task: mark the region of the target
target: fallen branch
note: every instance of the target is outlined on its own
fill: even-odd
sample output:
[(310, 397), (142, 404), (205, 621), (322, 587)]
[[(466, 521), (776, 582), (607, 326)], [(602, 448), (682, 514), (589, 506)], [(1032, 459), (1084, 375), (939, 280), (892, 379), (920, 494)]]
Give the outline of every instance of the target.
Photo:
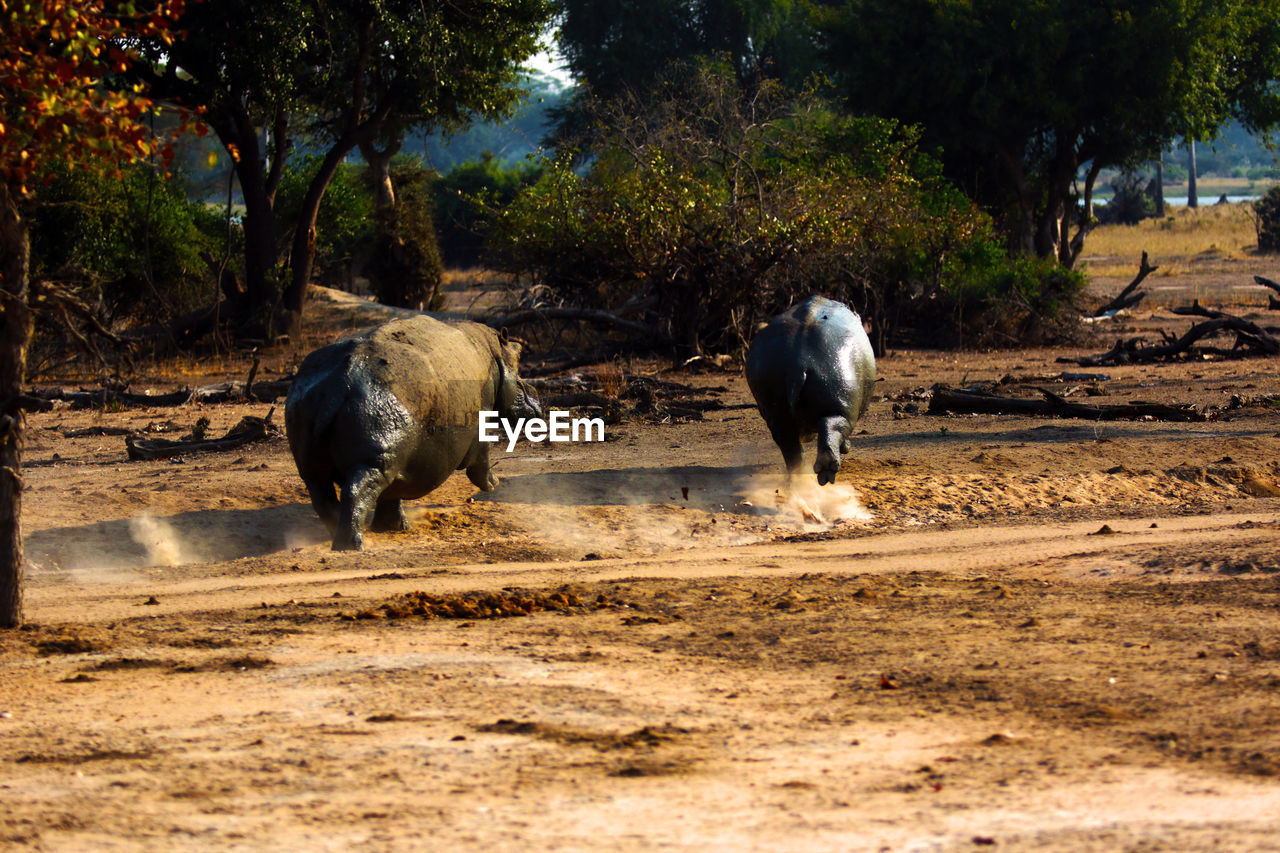
[(1206, 417), (1192, 406), (1174, 406), (1152, 403), (1139, 403), (1104, 405), (1073, 403), (1045, 389), (1035, 389), (1045, 396), (1043, 400), (1002, 397), (986, 393), (953, 389), (946, 386), (935, 386), (928, 410), (929, 414), (955, 413), (1010, 414), (1072, 418), (1107, 421), (1147, 419), (1184, 422), (1204, 421)]
[(1120, 311), (1137, 305), (1147, 295), (1145, 291), (1134, 293), (1135, 290), (1147, 276), (1158, 269), (1158, 265), (1149, 264), (1148, 252), (1143, 251), (1141, 258), (1139, 271), (1133, 280), (1111, 301), (1095, 310), (1090, 316), (1096, 318), (1114, 314)]
[(154, 460), (195, 453), (229, 450), (279, 434), (279, 429), (271, 423), (274, 406), (264, 418), (247, 415), (220, 439), (180, 441), (154, 438), (150, 439), (135, 435), (126, 436), (127, 455), (130, 460)]
[(210, 404), (215, 403), (250, 401), (259, 402), (273, 402), (287, 393), (292, 380), (260, 381), (251, 383), (235, 381), (161, 394), (142, 394), (110, 389), (87, 391), (70, 391), (63, 389), (34, 389), (24, 399), (32, 403), (24, 408), (47, 411), (53, 401), (64, 401), (73, 409), (117, 407), (140, 408), (157, 408), (181, 406), (191, 402)]
[(636, 332), (651, 340), (665, 338), (655, 327), (609, 312), (596, 309), (572, 307), (547, 307), (518, 311), (485, 319), (483, 322), (493, 328), (498, 329), (549, 320), (581, 320), (597, 324), (612, 326)]
[[(1262, 276), (1255, 275), (1254, 279), (1256, 283), (1265, 287), (1269, 288), (1277, 293), (1280, 293), (1280, 283)], [(1269, 310), (1280, 310), (1280, 301), (1275, 294), (1269, 294), (1269, 301), (1267, 306)]]
[(52, 402), (34, 395), (25, 395), (19, 394), (0, 401), (0, 416), (11, 416), (20, 411), (46, 412), (52, 409)]
[(183, 405), (192, 399), (193, 392), (187, 389), (166, 394), (155, 395), (131, 393), (112, 389), (103, 389), (95, 391), (69, 391), (60, 388), (45, 390), (32, 390), (30, 395), (45, 401), (65, 401), (74, 409), (99, 408), (116, 405), (138, 407), (162, 407)]
[[(1174, 312), (1211, 318), (1194, 325), (1180, 337), (1167, 339), (1163, 344), (1146, 346), (1142, 338), (1117, 341), (1111, 350), (1099, 355), (1074, 358), (1058, 358), (1059, 362), (1073, 363), (1082, 366), (1104, 366), (1165, 361), (1198, 353), (1217, 355), (1224, 358), (1240, 358), (1254, 356), (1272, 356), (1280, 354), (1280, 341), (1250, 321), (1218, 311), (1200, 308), (1197, 304)], [(1192, 348), (1199, 340), (1225, 331), (1237, 333), (1235, 343), (1230, 349), (1216, 348)]]

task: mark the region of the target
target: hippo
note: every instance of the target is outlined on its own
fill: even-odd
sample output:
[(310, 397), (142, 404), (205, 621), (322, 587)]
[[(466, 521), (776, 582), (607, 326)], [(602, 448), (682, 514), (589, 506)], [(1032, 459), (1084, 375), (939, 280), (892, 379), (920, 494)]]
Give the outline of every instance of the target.
[(361, 550), (365, 526), (377, 531), (408, 529), (400, 501), (420, 497), (440, 486), (454, 470), (463, 470), (479, 490), (490, 491), (499, 483), (490, 466), (489, 443), (479, 442), (479, 412), (496, 410), (503, 419), (540, 416), (540, 407), (516, 374), (520, 347), (489, 327), (469, 322), (447, 323), (424, 315), (396, 320), (312, 352), (302, 363), (285, 402), (285, 427), (291, 451), (317, 514), (333, 531), (333, 550)]
[(802, 441), (817, 435), (817, 450), (814, 468), (820, 485), (832, 484), (839, 470), (841, 453), (849, 453), (849, 436), (855, 423), (866, 412), (877, 376), (873, 351), (859, 315), (841, 303), (815, 295), (777, 316), (760, 330), (749, 346), (745, 368), (748, 384), (773, 438), (784, 456), (789, 481), (802, 463)]

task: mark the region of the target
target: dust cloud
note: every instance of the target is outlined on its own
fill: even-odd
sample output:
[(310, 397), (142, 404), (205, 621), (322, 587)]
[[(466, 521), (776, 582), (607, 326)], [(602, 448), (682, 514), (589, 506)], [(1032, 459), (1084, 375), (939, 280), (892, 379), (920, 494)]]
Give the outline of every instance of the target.
[(197, 561), (187, 555), (176, 531), (169, 523), (145, 513), (128, 521), (129, 532), (133, 541), (144, 549), (146, 565), (171, 567)]
[(505, 513), (533, 538), (550, 545), (594, 554), (645, 553), (705, 546), (745, 545), (763, 541), (785, 531), (815, 532), (841, 524), (866, 522), (872, 519), (857, 490), (847, 483), (819, 487), (813, 477), (797, 476), (789, 488), (783, 476), (759, 471), (754, 465), (731, 468), (703, 468), (699, 467), (605, 470), (559, 475), (536, 475), (508, 479), (492, 500), (506, 505)]

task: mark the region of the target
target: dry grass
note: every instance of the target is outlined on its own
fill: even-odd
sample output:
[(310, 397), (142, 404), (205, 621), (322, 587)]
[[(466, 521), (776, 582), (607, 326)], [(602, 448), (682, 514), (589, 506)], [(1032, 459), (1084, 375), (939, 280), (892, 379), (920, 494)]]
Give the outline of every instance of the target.
[(1256, 245), (1257, 239), (1250, 203), (1235, 203), (1197, 208), (1174, 208), (1172, 214), (1162, 219), (1150, 219), (1133, 226), (1109, 225), (1098, 227), (1087, 238), (1080, 268), (1093, 276), (1120, 276), (1135, 272), (1142, 252), (1146, 251), (1161, 268), (1153, 275), (1160, 277), (1174, 276), (1215, 260), (1237, 260), (1250, 256)]

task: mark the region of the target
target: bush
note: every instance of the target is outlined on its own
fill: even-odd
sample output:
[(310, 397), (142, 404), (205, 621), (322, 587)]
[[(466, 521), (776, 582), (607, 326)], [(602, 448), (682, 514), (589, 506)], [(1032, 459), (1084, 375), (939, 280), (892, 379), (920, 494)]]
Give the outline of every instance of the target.
[(432, 189), (432, 204), (435, 209), (440, 252), (445, 263), (452, 267), (472, 267), (483, 263), (483, 249), (493, 212), (509, 205), (521, 191), (537, 181), (543, 168), (541, 162), (529, 161), (513, 166), (505, 165), (487, 151), (481, 158), (457, 165), (435, 182)]
[(1050, 259), (1028, 258), (1009, 259), (1002, 256), (986, 258), (986, 263), (972, 263), (947, 291), (954, 319), (950, 326), (961, 336), (954, 343), (983, 348), (1009, 347), (1070, 342), (1079, 324), (1080, 310), (1077, 303), (1088, 281), (1083, 273), (1060, 266)]
[(1105, 224), (1117, 224), (1134, 225), (1143, 220), (1157, 215), (1154, 194), (1154, 181), (1147, 181), (1144, 176), (1134, 173), (1126, 173), (1117, 177), (1112, 184), (1115, 196), (1105, 205), (1100, 205), (1097, 209), (1099, 221)]
[(169, 319), (196, 307), (209, 296), (203, 284), (208, 267), (201, 255), (219, 245), (201, 226), (210, 222), (210, 215), (201, 203), (188, 201), (178, 180), (164, 180), (143, 164), (125, 169), (121, 178), (70, 170), (58, 174), (41, 192), (31, 227), (31, 278), (48, 279), (75, 287), (83, 301), (100, 306), (107, 325), (120, 321), (152, 322)]
[(378, 212), (374, 232), (372, 252), (365, 269), (375, 297), (384, 304), (421, 310), (441, 310), (445, 298), (440, 290), (443, 268), (431, 209), (431, 186), (434, 174), (417, 162), (395, 161), (391, 176), (398, 198), (393, 209)]
[[(338, 167), (323, 196), (316, 219), (316, 248), (313, 270), (313, 281), (349, 289), (356, 270), (364, 264), (372, 245), (374, 226), (374, 199), (367, 185), (367, 168), (343, 163)], [(320, 166), (320, 157), (311, 154), (287, 166), (276, 197), (275, 213), (282, 240), (290, 240), (309, 185)]]
[(648, 101), (629, 99), (588, 105), (593, 155), (585, 169), (570, 152), (547, 165), (540, 178), (495, 220), (491, 244), (494, 265), (542, 284), (562, 304), (623, 312), (654, 327), (650, 343), (665, 342), (688, 354), (707, 348), (730, 350), (745, 344), (756, 324), (808, 294), (819, 293), (846, 301), (870, 320), (877, 349), (899, 334), (919, 327), (930, 341), (960, 338), (959, 329), (931, 325), (954, 314), (955, 295), (973, 275), (967, 266), (999, 267), (1001, 251), (988, 219), (942, 178), (939, 165), (917, 149), (917, 132), (887, 120), (846, 118), (811, 96), (791, 97), (769, 83), (748, 94), (740, 91), (730, 74), (704, 66), (673, 77)]
[(1270, 190), (1253, 204), (1254, 219), (1257, 236), (1257, 247), (1259, 252), (1272, 253), (1280, 251), (1280, 184)]
[(1251, 181), (1270, 180), (1280, 179), (1280, 166), (1272, 165), (1267, 166), (1252, 166), (1245, 170), (1244, 176)]

